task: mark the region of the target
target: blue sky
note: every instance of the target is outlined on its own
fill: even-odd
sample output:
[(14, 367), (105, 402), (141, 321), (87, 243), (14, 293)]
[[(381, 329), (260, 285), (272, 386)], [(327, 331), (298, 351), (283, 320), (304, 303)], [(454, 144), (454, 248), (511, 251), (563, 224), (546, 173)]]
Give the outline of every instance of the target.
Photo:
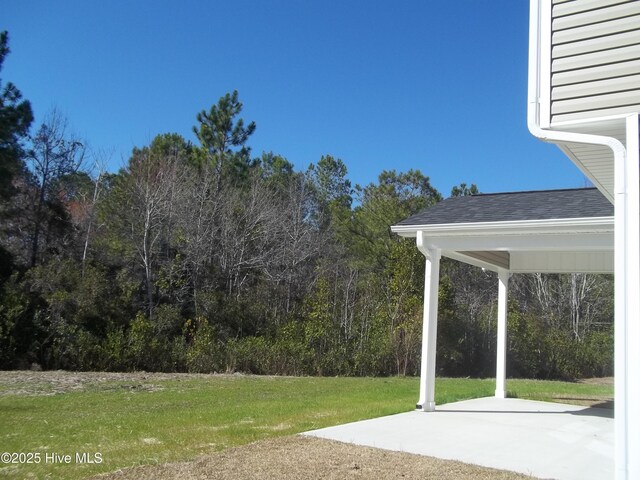
[(74, 131), (96, 150), (110, 152), (109, 168), (115, 170), (126, 163), (132, 147), (147, 145), (156, 134), (176, 131), (192, 141), (196, 113), (216, 103), (220, 96), (237, 89), (244, 106), (242, 117), (258, 125), (248, 144), (256, 157), (264, 150), (282, 154), (301, 170), (327, 153), (344, 160), (353, 183), (368, 184), (384, 169), (420, 169), (445, 196), (460, 182), (476, 183), (482, 192), (506, 191), (585, 186), (584, 177), (558, 149), (535, 140), (526, 129), (528, 0), (391, 1), (365, 0), (236, 0), (232, 1), (68, 0), (52, 1), (4, 0), (0, 30), (9, 30), (11, 52), (1, 73), (3, 81), (13, 81), (33, 104), (37, 124), (54, 105), (66, 115)]

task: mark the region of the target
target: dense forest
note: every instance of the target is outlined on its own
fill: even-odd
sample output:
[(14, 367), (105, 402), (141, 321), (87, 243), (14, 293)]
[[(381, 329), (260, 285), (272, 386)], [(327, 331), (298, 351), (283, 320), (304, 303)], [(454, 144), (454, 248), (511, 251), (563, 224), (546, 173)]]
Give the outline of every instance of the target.
[[(89, 150), (85, 141), (74, 136), (64, 116), (54, 109), (36, 126), (29, 103), (12, 83), (0, 83), (0, 369), (136, 370), (311, 375), (414, 375), (419, 373), (424, 262), (414, 243), (390, 233), (390, 226), (443, 198), (421, 171), (381, 171), (376, 183), (352, 186), (344, 161), (327, 154), (299, 172), (289, 160), (269, 151), (255, 157), (249, 146), (256, 124), (243, 121), (238, 92), (225, 94), (210, 108), (194, 115), (194, 144), (176, 133), (158, 134), (149, 145), (134, 148), (126, 166), (116, 173), (105, 170), (105, 157)], [(612, 276), (578, 275), (515, 275), (510, 283), (508, 375), (545, 378), (571, 378), (613, 373)], [(439, 296), (438, 371), (441, 375), (493, 376), (495, 367), (497, 277), (493, 273), (443, 258)], [(476, 185), (454, 185), (450, 195), (477, 194)], [(0, 39), (0, 68), (9, 51), (6, 31)]]

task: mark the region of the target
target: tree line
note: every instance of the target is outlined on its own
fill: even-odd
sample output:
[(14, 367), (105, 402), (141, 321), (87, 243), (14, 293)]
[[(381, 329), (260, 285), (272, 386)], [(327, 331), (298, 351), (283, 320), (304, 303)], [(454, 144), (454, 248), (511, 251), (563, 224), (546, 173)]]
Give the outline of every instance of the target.
[[(117, 172), (107, 172), (99, 157), (71, 133), (67, 120), (54, 109), (32, 133), (33, 114), (29, 103), (11, 82), (0, 87), (0, 368), (222, 372), (299, 375), (419, 375), (424, 260), (412, 241), (391, 234), (389, 226), (443, 199), (420, 170), (381, 172), (376, 182), (363, 186), (351, 184), (345, 162), (327, 154), (300, 172), (284, 157), (268, 151), (253, 157), (249, 142), (257, 125), (241, 119), (242, 105), (237, 92), (224, 94), (211, 108), (194, 115), (195, 144), (174, 133), (157, 135), (149, 145), (134, 148), (126, 165)], [(516, 275), (510, 283), (508, 375), (559, 379), (611, 374), (613, 360), (612, 283), (610, 275)], [(438, 370), (441, 375), (492, 376), (495, 368), (497, 278), (494, 274), (443, 258), (439, 296)], [(461, 184), (452, 188), (451, 195), (478, 194), (477, 186)], [(0, 67), (9, 50), (6, 31), (0, 42)]]

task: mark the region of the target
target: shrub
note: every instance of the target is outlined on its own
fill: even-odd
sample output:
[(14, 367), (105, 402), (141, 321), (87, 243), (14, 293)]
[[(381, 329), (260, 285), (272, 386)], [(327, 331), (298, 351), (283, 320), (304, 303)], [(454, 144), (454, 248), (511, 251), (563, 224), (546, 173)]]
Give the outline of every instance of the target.
[(226, 363), (227, 371), (231, 371), (258, 374), (267, 374), (272, 373), (271, 366), (271, 348), (264, 337), (245, 337), (240, 339), (233, 339), (228, 342), (226, 346)]
[(188, 320), (185, 323), (185, 330), (189, 340), (189, 344), (186, 350), (186, 367), (189, 372), (204, 373), (211, 373), (220, 370), (222, 365), (222, 356), (219, 344), (216, 338), (216, 334), (215, 330), (208, 322), (205, 318), (199, 317), (194, 321)]

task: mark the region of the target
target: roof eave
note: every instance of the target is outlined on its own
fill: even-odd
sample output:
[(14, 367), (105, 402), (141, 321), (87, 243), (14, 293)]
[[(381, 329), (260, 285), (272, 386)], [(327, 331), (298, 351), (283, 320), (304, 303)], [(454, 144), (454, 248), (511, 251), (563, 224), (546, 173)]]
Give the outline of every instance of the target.
[(596, 232), (606, 232), (613, 231), (614, 225), (614, 216), (594, 217), (559, 219), (529, 220), (486, 222), (410, 225), (395, 225), (391, 227), (391, 231), (405, 237), (415, 237), (418, 231), (433, 235), (463, 236), (489, 234), (501, 234), (524, 235), (534, 233), (540, 234)]

